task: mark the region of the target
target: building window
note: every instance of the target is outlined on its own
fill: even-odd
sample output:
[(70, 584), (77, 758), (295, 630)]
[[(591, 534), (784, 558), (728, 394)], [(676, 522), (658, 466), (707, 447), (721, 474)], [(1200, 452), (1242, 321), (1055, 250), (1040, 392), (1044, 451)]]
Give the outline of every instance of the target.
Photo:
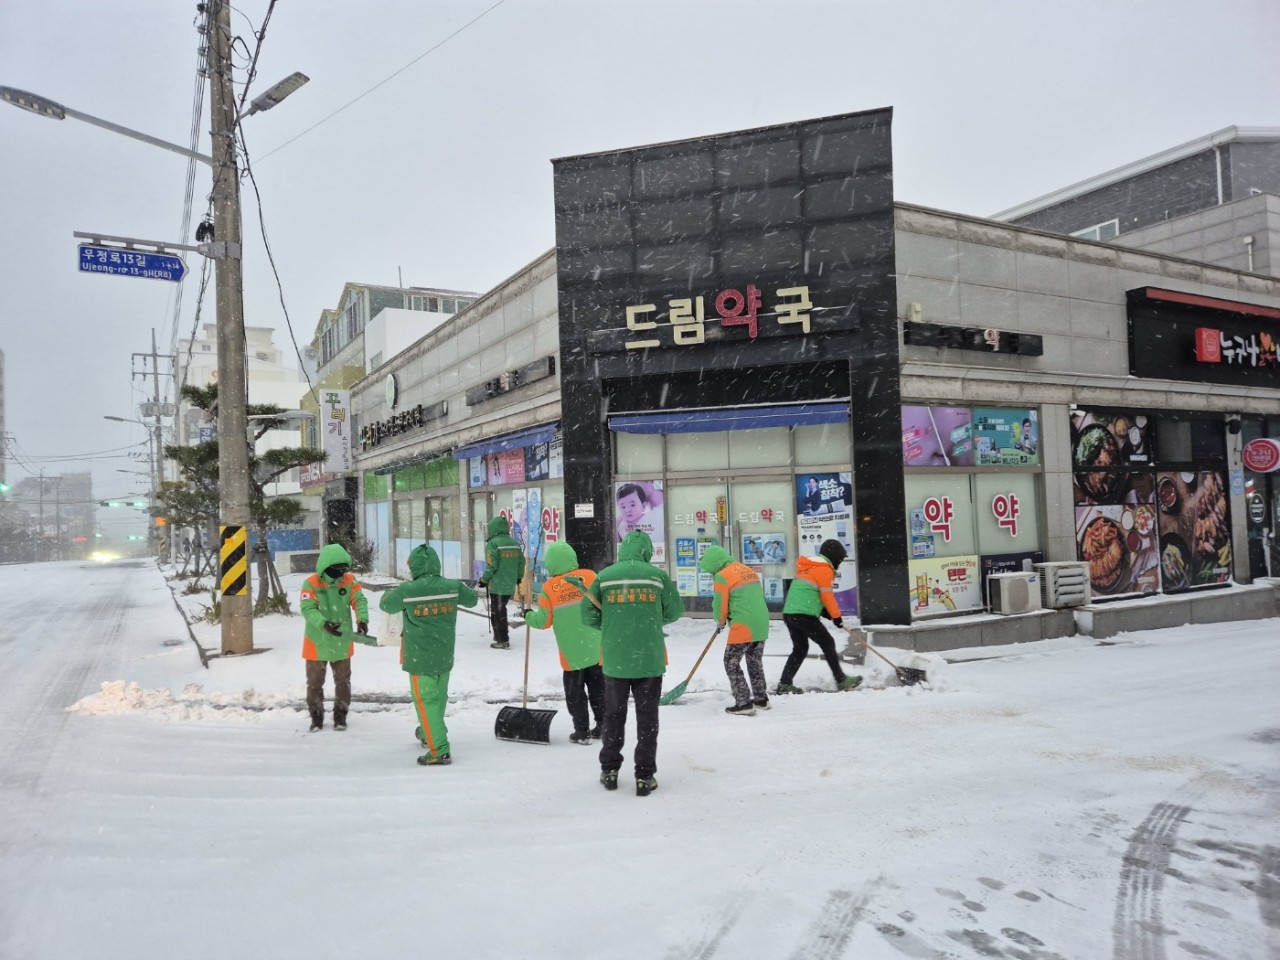
[(1118, 234), (1118, 219), (1112, 219), (1081, 230), (1073, 232), (1071, 236), (1087, 240), (1102, 241), (1108, 241), (1115, 238)]
[(366, 318), (365, 313), (365, 305), (363, 297), (353, 296), (349, 301), (343, 312), (342, 336), (340, 345), (344, 345), (357, 337), (365, 325)]

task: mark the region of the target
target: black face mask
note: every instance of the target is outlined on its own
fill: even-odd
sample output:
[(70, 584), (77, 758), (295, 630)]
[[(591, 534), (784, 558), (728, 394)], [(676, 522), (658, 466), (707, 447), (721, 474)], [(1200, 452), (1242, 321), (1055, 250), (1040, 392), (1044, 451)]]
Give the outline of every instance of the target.
[(346, 565), (333, 565), (324, 569), (325, 576), (333, 580), (337, 580), (345, 576), (349, 569)]

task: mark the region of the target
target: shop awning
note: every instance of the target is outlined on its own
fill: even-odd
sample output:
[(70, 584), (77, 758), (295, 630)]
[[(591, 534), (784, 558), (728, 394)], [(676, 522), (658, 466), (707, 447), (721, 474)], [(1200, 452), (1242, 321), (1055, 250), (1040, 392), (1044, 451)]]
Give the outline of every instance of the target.
[(550, 441), (554, 435), (557, 424), (553, 423), (538, 427), (492, 438), (455, 449), (452, 455), (455, 460), (463, 460), (488, 454), (498, 453)]
[(842, 402), (688, 411), (672, 411), (660, 413), (619, 415), (610, 417), (609, 426), (612, 431), (639, 434), (664, 434), (725, 431), (785, 426), (801, 426), (843, 423), (849, 420), (847, 403)]

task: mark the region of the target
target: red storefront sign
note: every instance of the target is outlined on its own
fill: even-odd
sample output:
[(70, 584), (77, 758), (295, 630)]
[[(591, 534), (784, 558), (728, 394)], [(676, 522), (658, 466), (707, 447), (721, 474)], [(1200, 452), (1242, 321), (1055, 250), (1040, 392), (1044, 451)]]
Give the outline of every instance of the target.
[(1250, 470), (1259, 473), (1268, 473), (1277, 471), (1280, 467), (1280, 441), (1264, 438), (1259, 438), (1251, 441), (1244, 446), (1242, 453), (1242, 460), (1245, 467)]
[(1218, 330), (1210, 328), (1195, 328), (1195, 357), (1198, 362), (1215, 363), (1221, 362), (1222, 358), (1221, 344)]

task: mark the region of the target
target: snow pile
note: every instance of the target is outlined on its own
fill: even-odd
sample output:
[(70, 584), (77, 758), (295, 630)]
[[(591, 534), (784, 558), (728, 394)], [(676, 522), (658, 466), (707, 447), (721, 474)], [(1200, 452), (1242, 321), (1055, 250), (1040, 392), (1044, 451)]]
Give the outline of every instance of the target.
[(250, 719), (267, 711), (282, 709), (297, 710), (297, 705), (279, 694), (261, 694), (251, 688), (235, 695), (214, 692), (206, 694), (202, 685), (193, 683), (185, 685), (181, 695), (176, 698), (168, 688), (144, 688), (135, 681), (114, 680), (101, 682), (100, 692), (85, 697), (68, 707), (67, 712), (85, 715), (144, 715), (154, 719), (185, 721), (219, 719)]

